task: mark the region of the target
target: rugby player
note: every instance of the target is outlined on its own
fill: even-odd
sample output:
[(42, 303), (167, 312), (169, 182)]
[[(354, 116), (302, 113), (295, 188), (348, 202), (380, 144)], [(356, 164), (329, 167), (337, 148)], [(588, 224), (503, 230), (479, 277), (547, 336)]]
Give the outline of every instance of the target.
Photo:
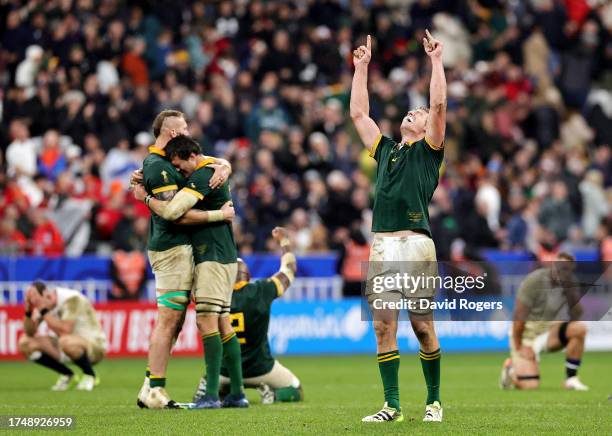
[[(20, 352), (29, 359), (60, 374), (58, 381), (50, 388), (54, 391), (65, 391), (76, 385), (77, 390), (90, 391), (100, 383), (92, 366), (101, 361), (106, 352), (106, 338), (95, 312), (89, 300), (78, 291), (60, 287), (51, 288), (41, 281), (35, 281), (26, 290), (25, 303), (24, 335), (20, 337), (18, 345)], [(61, 361), (66, 356), (83, 371), (80, 377)], [(38, 329), (44, 321), (52, 334), (46, 335), (37, 334)]]
[[(159, 218), (172, 222), (179, 219), (193, 208), (207, 215), (207, 223), (191, 227), (191, 238), (193, 247), (194, 275), (192, 290), (196, 304), (197, 324), (203, 339), (208, 390), (207, 395), (196, 404), (194, 408), (248, 407), (248, 402), (243, 391), (242, 371), (240, 357), (240, 345), (229, 319), (232, 289), (237, 272), (237, 254), (231, 224), (226, 221), (226, 217), (221, 208), (231, 202), (229, 183), (225, 181), (218, 189), (211, 188), (210, 181), (214, 174), (212, 169), (207, 167), (213, 160), (201, 154), (201, 148), (196, 141), (185, 135), (180, 135), (170, 140), (165, 149), (167, 157), (181, 172), (187, 179), (183, 188), (169, 201), (162, 201), (145, 192), (142, 186), (138, 185), (133, 189), (137, 199), (144, 201)], [(222, 404), (219, 398), (219, 377), (222, 360), (226, 361), (231, 382), (231, 392), (224, 399)]]
[[(579, 288), (573, 274), (575, 259), (570, 253), (559, 253), (555, 261), (528, 274), (518, 290), (515, 304), (514, 317), (510, 338), (510, 357), (504, 362), (500, 382), (501, 388), (536, 389), (540, 386), (539, 356), (541, 352), (555, 352), (565, 349), (565, 366), (566, 378), (563, 385), (567, 390), (587, 391), (588, 387), (581, 382), (577, 375), (581, 362), (587, 330), (586, 324), (578, 320), (582, 313), (582, 307), (579, 301)], [(560, 313), (564, 308), (569, 308), (570, 321), (559, 321)]]
[[(137, 397), (137, 404), (141, 407), (150, 407), (179, 408), (178, 404), (171, 400), (165, 389), (166, 380), (165, 375), (172, 345), (181, 328), (189, 301), (193, 277), (193, 260), (190, 230), (184, 225), (194, 225), (207, 222), (209, 213), (191, 209), (175, 223), (167, 221), (156, 215), (151, 216), (148, 239), (148, 256), (155, 277), (157, 297), (158, 315), (154, 329), (150, 339), (147, 368), (144, 382)], [(188, 135), (188, 126), (183, 114), (174, 110), (164, 110), (158, 114), (153, 123), (154, 145), (149, 148), (150, 153), (143, 162), (142, 180), (138, 175), (132, 178), (132, 184), (141, 181), (149, 194), (161, 200), (170, 200), (185, 184), (185, 179), (166, 158), (164, 150), (169, 140), (179, 135)], [(208, 158), (207, 162), (215, 172), (210, 181), (211, 189), (220, 186), (230, 176), (231, 168), (228, 162), (222, 159)]]
[[(299, 379), (289, 370), (272, 357), (268, 340), (268, 330), (272, 302), (284, 294), (294, 280), (297, 268), (296, 258), (292, 252), (287, 230), (277, 226), (272, 232), (272, 236), (282, 249), (280, 270), (270, 277), (252, 282), (248, 267), (244, 261), (238, 258), (238, 273), (234, 287), (230, 312), (230, 319), (241, 345), (242, 367), (245, 387), (256, 388), (260, 395), (262, 404), (270, 404), (274, 402), (285, 402), (302, 401), (303, 393)], [(206, 377), (201, 377), (193, 402), (197, 402), (206, 395)], [(229, 373), (226, 367), (222, 365), (220, 382), (222, 392), (227, 390), (230, 384)]]
[[(428, 204), (438, 183), (439, 171), (443, 160), (446, 111), (446, 80), (441, 58), (443, 47), (427, 30), (423, 41), (424, 49), (431, 61), (432, 71), (429, 91), (430, 108), (418, 108), (408, 112), (400, 125), (401, 138), (399, 142), (383, 135), (374, 120), (370, 118), (367, 85), (368, 67), (371, 57), (371, 37), (367, 35), (367, 43), (354, 50), (353, 60), (355, 67), (350, 100), (350, 114), (360, 138), (378, 164), (374, 198), (372, 229), (374, 236), (369, 258), (368, 283), (375, 277), (389, 272), (383, 264), (393, 263), (411, 268), (418, 264), (430, 271), (435, 268), (436, 254), (429, 223)], [(407, 298), (417, 304), (409, 311), (411, 324), (420, 345), (420, 358), (427, 388), (426, 410), (423, 421), (442, 421), (443, 412), (440, 399), (440, 347), (434, 328), (432, 309), (420, 309), (418, 303), (422, 299), (433, 299), (435, 289), (420, 289), (416, 294), (404, 296), (399, 290), (389, 290), (384, 298)], [(382, 317), (374, 311), (373, 323), (377, 340), (378, 363), (384, 389), (385, 402), (383, 408), (375, 414), (364, 417), (363, 422), (404, 421), (400, 406), (398, 377), (400, 358), (397, 342), (397, 310)], [(368, 284), (366, 291), (371, 308), (379, 297)], [(424, 271), (412, 271), (417, 275)]]

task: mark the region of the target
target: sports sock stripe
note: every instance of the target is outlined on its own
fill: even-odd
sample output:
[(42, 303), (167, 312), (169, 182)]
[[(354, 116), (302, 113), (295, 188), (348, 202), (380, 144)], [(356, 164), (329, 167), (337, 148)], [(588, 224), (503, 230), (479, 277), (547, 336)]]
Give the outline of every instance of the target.
[(217, 331), (212, 333), (206, 334), (201, 336), (202, 339), (206, 339), (218, 335), (220, 336), (220, 333)]
[(379, 359), (378, 362), (381, 363), (386, 362), (397, 359), (400, 359), (400, 355), (396, 355), (383, 359)]
[(439, 347), (438, 349), (431, 352), (426, 352), (422, 350), (419, 350), (419, 353), (424, 355), (427, 356), (434, 355), (441, 352), (441, 350)]
[(394, 351), (383, 353), (381, 353), (377, 355), (378, 359), (389, 357), (393, 355), (399, 355), (399, 351), (398, 350), (394, 350)]
[(227, 335), (223, 337), (222, 338), (222, 343), (225, 343), (232, 339), (232, 338), (236, 336), (236, 333), (234, 332), (232, 333)]

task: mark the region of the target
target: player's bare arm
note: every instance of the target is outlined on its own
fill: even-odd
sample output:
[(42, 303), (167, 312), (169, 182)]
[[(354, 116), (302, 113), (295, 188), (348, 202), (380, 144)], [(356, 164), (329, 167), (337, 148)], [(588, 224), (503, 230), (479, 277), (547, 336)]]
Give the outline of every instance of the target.
[(136, 199), (144, 202), (157, 215), (169, 221), (176, 221), (184, 217), (186, 218), (180, 224), (200, 224), (221, 221), (231, 221), (235, 215), (232, 203), (230, 202), (225, 203), (221, 209), (212, 211), (200, 211), (192, 210), (192, 207), (197, 203), (198, 198), (186, 190), (181, 190), (169, 200), (161, 200), (147, 194), (143, 185), (135, 185), (133, 191)]
[(24, 321), (24, 331), (27, 336), (32, 337), (36, 334), (40, 321), (40, 315), (37, 309), (33, 307), (30, 296), (33, 290), (32, 289), (28, 289), (25, 296), (24, 301), (25, 316)]
[(430, 83), (430, 107), (426, 130), (426, 139), (433, 148), (442, 148), (445, 135), (447, 99), (446, 97), (447, 85), (442, 60), (443, 44), (439, 41), (433, 38), (429, 31), (426, 29), (426, 36), (423, 40), (424, 49), (431, 60), (432, 66), (432, 73)]
[(350, 116), (361, 139), (367, 149), (371, 150), (380, 134), (380, 129), (369, 115), (369, 99), (367, 87), (368, 73), (368, 66), (371, 59), (371, 36), (367, 35), (366, 46), (362, 45), (353, 51), (353, 60), (355, 71), (352, 83), (350, 102)]
[(33, 300), (33, 305), (38, 311), (40, 315), (40, 320), (44, 320), (49, 328), (59, 336), (70, 334), (72, 333), (74, 329), (75, 321), (71, 320), (61, 320), (49, 312), (53, 307), (52, 301), (48, 298), (40, 297)]
[(279, 295), (280, 295), (286, 291), (294, 280), (297, 269), (297, 264), (295, 256), (291, 250), (291, 244), (288, 231), (282, 227), (275, 227), (272, 232), (273, 239), (280, 245), (282, 253), (281, 258), (281, 266), (278, 272), (273, 275), (270, 279), (276, 284)]
[(519, 354), (526, 359), (531, 360), (535, 360), (535, 353), (531, 347), (522, 346), (522, 340), (527, 316), (529, 312), (529, 308), (517, 298), (515, 305), (512, 330), (512, 339), (516, 350), (518, 350)]

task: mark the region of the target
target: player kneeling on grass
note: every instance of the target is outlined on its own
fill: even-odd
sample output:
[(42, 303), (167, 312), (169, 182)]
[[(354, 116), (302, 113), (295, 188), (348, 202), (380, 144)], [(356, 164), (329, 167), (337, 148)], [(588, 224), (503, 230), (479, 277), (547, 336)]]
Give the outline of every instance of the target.
[[(517, 296), (512, 330), (510, 336), (511, 357), (504, 362), (500, 382), (501, 388), (536, 389), (540, 386), (539, 356), (541, 352), (553, 352), (565, 349), (566, 359), (565, 363), (566, 373), (565, 388), (569, 390), (585, 391), (589, 389), (578, 379), (577, 372), (581, 362), (587, 329), (585, 323), (577, 320), (583, 312), (579, 301), (578, 285), (572, 274), (575, 266), (574, 257), (566, 253), (560, 253), (551, 265), (531, 272), (520, 286)], [(564, 307), (569, 309), (570, 321), (555, 321)]]
[[(280, 270), (270, 278), (250, 282), (250, 275), (247, 265), (240, 258), (238, 264), (238, 273), (231, 302), (230, 317), (241, 346), (242, 367), (245, 387), (256, 388), (260, 394), (262, 403), (302, 401), (303, 393), (299, 379), (289, 370), (272, 357), (268, 341), (268, 333), (271, 305), (276, 298), (281, 296), (294, 280), (296, 269), (296, 259), (290, 248), (287, 230), (277, 226), (272, 233), (273, 238), (280, 244), (282, 253)], [(230, 381), (228, 370), (223, 366), (221, 372), (221, 391), (228, 391)], [(206, 378), (202, 377), (193, 401), (196, 402), (206, 395)]]
[[(24, 356), (37, 363), (59, 373), (60, 377), (51, 389), (55, 391), (65, 391), (75, 386), (77, 390), (91, 391), (99, 382), (92, 367), (104, 357), (106, 350), (106, 338), (92, 306), (88, 299), (76, 290), (61, 288), (49, 288), (43, 282), (37, 281), (26, 289), (25, 302), (24, 334), (19, 341), (19, 350)], [(62, 361), (64, 356), (68, 357), (84, 372), (80, 378), (67, 366)], [(43, 320), (54, 334), (45, 336), (36, 333)]]

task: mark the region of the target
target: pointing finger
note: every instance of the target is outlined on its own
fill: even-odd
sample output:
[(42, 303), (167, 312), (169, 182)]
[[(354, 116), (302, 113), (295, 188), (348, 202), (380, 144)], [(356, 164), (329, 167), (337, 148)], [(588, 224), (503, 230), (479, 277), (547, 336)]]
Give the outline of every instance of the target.
[(369, 35), (367, 35), (366, 44), (367, 49), (370, 50), (371, 50), (371, 36)]
[(433, 38), (428, 29), (425, 30), (427, 37), (427, 39), (431, 41), (432, 39), (433, 41)]

